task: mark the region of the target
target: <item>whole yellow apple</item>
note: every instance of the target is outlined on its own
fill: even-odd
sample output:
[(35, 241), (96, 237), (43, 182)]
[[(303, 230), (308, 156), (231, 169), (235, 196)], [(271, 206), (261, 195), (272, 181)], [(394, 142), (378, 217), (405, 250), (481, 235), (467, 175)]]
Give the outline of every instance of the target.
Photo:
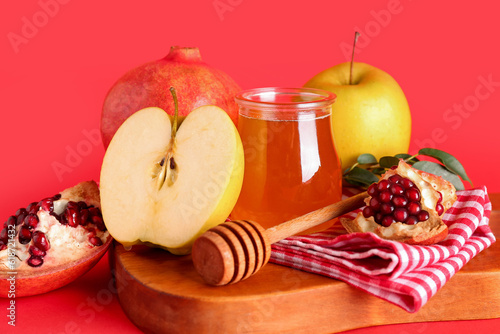
[(338, 96), (332, 107), (332, 125), (336, 147), (344, 168), (350, 166), (355, 163), (358, 155), (365, 153), (371, 153), (378, 159), (383, 156), (408, 152), (411, 133), (411, 116), (407, 100), (400, 86), (391, 75), (371, 65), (355, 62), (353, 66), (352, 77), (352, 84), (349, 84), (351, 62), (345, 62), (320, 72), (303, 86), (322, 89), (332, 92)]

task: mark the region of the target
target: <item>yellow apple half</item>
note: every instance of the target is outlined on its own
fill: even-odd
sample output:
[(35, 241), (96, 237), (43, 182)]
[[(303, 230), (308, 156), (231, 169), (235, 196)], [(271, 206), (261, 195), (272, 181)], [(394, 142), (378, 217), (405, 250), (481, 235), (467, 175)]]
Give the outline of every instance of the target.
[(411, 133), (411, 116), (407, 100), (400, 86), (391, 75), (373, 66), (363, 63), (354, 63), (352, 85), (349, 84), (350, 62), (346, 62), (322, 71), (303, 86), (322, 89), (335, 93), (338, 97), (332, 107), (332, 126), (337, 150), (344, 168), (348, 167), (355, 163), (359, 154), (370, 153), (379, 158), (386, 155), (392, 155), (408, 152)]
[(197, 237), (208, 229), (225, 221), (237, 200), (242, 186), (244, 163), (243, 147), (237, 130), (227, 113), (215, 106), (203, 106), (194, 110), (183, 120), (182, 124), (177, 130), (174, 141), (170, 116), (162, 109), (153, 107), (140, 110), (128, 118), (120, 127), (114, 136), (104, 156), (100, 177), (101, 205), (103, 217), (108, 230), (115, 239), (126, 246), (143, 243), (164, 248), (175, 254), (186, 254), (190, 252), (192, 244)]

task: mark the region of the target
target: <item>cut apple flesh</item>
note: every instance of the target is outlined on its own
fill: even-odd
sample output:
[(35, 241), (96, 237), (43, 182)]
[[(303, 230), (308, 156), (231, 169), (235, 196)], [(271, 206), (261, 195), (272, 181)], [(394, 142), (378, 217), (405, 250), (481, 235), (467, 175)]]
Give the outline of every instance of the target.
[(101, 171), (101, 204), (104, 220), (110, 234), (117, 240), (126, 246), (138, 243), (147, 243), (163, 247), (175, 253), (183, 254), (189, 252), (191, 245), (195, 238), (209, 228), (223, 222), (231, 211), (238, 197), (241, 187), (243, 175), (243, 149), (237, 130), (228, 115), (220, 108), (213, 106), (203, 106), (192, 111), (184, 120), (172, 141), (172, 127), (170, 118), (164, 110), (157, 108), (147, 108), (139, 111), (127, 119), (115, 134), (106, 152)]

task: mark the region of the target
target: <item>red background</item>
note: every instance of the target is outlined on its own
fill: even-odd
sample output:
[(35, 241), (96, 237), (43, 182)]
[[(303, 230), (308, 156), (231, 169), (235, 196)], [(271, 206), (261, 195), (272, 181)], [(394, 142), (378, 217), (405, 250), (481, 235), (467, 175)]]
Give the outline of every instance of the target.
[[(165, 57), (171, 45), (198, 46), (206, 62), (227, 72), (243, 88), (270, 86), (301, 86), (311, 77), (322, 70), (347, 60), (343, 45), (350, 46), (355, 30), (361, 31), (356, 60), (374, 65), (388, 72), (399, 82), (407, 97), (413, 117), (411, 153), (424, 146), (434, 146), (455, 155), (464, 165), (475, 185), (486, 185), (490, 192), (500, 192), (500, 180), (495, 173), (500, 160), (497, 142), (500, 94), (500, 70), (497, 40), (499, 30), (498, 7), (494, 2), (476, 1), (471, 5), (454, 2), (413, 1), (409, 0), (343, 1), (310, 0), (298, 3), (290, 1), (238, 0), (175, 1), (151, 0), (133, 2), (85, 0), (25, 0), (9, 2), (0, 12), (0, 89), (2, 109), (0, 127), (1, 154), (0, 179), (3, 194), (0, 216), (5, 218), (30, 202), (55, 193), (82, 180), (97, 179), (104, 151), (99, 142), (90, 140), (84, 133), (97, 133), (103, 100), (110, 86), (126, 71), (145, 62)], [(19, 300), (18, 329), (33, 325), (35, 320), (51, 328), (54, 333), (64, 332), (67, 318), (46, 316), (63, 304), (74, 310), (86, 297), (86, 288), (93, 295), (107, 284), (105, 260), (99, 266), (68, 288), (72, 294), (65, 298), (64, 289), (47, 296)], [(124, 318), (116, 301), (106, 310), (97, 313), (91, 324), (75, 319), (83, 333), (93, 331), (107, 321), (113, 321), (113, 331), (125, 332), (135, 330), (130, 323), (118, 324)], [(415, 333), (444, 331), (448, 323), (393, 326), (393, 330)], [(496, 321), (466, 322), (453, 330), (458, 333), (492, 329)], [(55, 170), (55, 166), (66, 166), (63, 172)], [(0, 321), (0, 328), (4, 328), (5, 319)], [(35, 311), (28, 305), (38, 305)], [(485, 86), (484, 80), (494, 83)]]

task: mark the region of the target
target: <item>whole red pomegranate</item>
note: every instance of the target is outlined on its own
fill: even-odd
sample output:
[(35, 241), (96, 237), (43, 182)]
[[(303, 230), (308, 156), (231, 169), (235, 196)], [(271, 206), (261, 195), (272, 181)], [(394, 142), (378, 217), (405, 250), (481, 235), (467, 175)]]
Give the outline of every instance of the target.
[(173, 46), (165, 58), (147, 63), (129, 71), (114, 84), (106, 96), (101, 117), (101, 132), (103, 144), (107, 148), (113, 136), (122, 123), (131, 115), (137, 111), (147, 107), (160, 107), (170, 115), (174, 115), (174, 102), (169, 90), (172, 85), (177, 91), (180, 121), (197, 107), (205, 105), (215, 105), (225, 110), (236, 125), (238, 118), (238, 108), (233, 97), (242, 89), (225, 73), (208, 65), (202, 60), (199, 49), (195, 47), (183, 47)]

